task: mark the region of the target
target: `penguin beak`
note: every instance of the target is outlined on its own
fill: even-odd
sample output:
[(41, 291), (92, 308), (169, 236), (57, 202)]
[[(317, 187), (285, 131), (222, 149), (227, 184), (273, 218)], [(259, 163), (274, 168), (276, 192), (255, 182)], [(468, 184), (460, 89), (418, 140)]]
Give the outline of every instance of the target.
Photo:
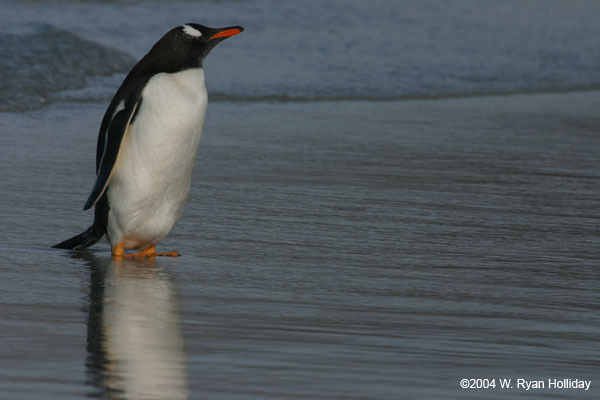
[(244, 30), (244, 28), (240, 26), (235, 26), (237, 27), (232, 27), (224, 28), (209, 38), (209, 40), (212, 40), (218, 38), (227, 38), (236, 35), (240, 33)]

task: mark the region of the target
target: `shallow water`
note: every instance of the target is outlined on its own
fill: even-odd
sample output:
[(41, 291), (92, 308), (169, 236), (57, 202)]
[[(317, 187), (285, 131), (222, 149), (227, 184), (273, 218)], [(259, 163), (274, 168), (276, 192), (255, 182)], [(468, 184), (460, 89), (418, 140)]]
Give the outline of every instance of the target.
[[(49, 248), (53, 244), (87, 228), (93, 216), (80, 210), (93, 184), (96, 133), (109, 97), (123, 77), (105, 65), (94, 68), (75, 57), (69, 67), (78, 79), (64, 83), (62, 71), (51, 68), (41, 100), (24, 79), (23, 94), (41, 103), (25, 108), (6, 101), (0, 114), (0, 250), (0, 399), (199, 399), (248, 399), (597, 398), (600, 383), (598, 239), (600, 92), (591, 90), (599, 83), (594, 45), (596, 3), (580, 1), (570, 8), (548, 7), (536, 15), (537, 1), (473, 8), (469, 0), (442, 9), (433, 2), (403, 2), (404, 23), (396, 27), (390, 2), (376, 2), (371, 15), (356, 1), (346, 8), (337, 3), (311, 2), (305, 9), (294, 2), (178, 2), (168, 7), (160, 2), (37, 2), (15, 3), (1, 15), (5, 37), (43, 37), (48, 30), (67, 46), (91, 44), (83, 54), (99, 63), (112, 54), (122, 64), (140, 57), (158, 34), (201, 10), (208, 25), (244, 25), (248, 30), (215, 50), (206, 68), (211, 100), (188, 203), (177, 227), (158, 247), (183, 253), (181, 258), (118, 262), (111, 260), (107, 243), (80, 254)], [(298, 47), (305, 32), (340, 32), (324, 22), (357, 22), (357, 14), (395, 33), (376, 39), (373, 81), (362, 79), (371, 64), (361, 59), (354, 69), (343, 69), (346, 46), (367, 50), (364, 34), (356, 43)], [(412, 75), (391, 85), (394, 61), (409, 65), (413, 57), (385, 51), (391, 36), (422, 44)], [(591, 380), (591, 389), (517, 389), (517, 379), (545, 380), (549, 378)], [(511, 65), (502, 86), (490, 79), (513, 56), (529, 52), (514, 43), (527, 36), (531, 59)], [(588, 92), (464, 97), (469, 93), (559, 91), (582, 85)], [(497, 389), (460, 389), (461, 378), (496, 378)], [(301, 73), (313, 64), (301, 54), (323, 61), (328, 53), (333, 74)], [(147, 24), (127, 28), (126, 41), (113, 27), (135, 19)], [(440, 21), (462, 34), (435, 34)], [(432, 93), (456, 99), (408, 100)], [(408, 26), (420, 27), (415, 37), (398, 34)], [(500, 378), (511, 378), (514, 389), (500, 389)], [(485, 41), (502, 44), (492, 58)], [(552, 37), (562, 38), (554, 53), (547, 51)], [(46, 50), (51, 67), (64, 59)], [(365, 102), (365, 87), (380, 98)], [(292, 56), (285, 52), (287, 42), (300, 50)], [(388, 88), (397, 101), (384, 101)], [(478, 43), (471, 33), (486, 32)], [(251, 39), (265, 39), (264, 49)], [(284, 99), (287, 92), (301, 101)]]
[[(92, 217), (79, 209), (92, 181), (93, 145), (81, 135), (80, 126), (65, 119), (63, 144), (45, 132), (45, 127), (75, 110), (81, 121), (91, 121), (103, 111), (102, 105), (63, 104), (3, 119), (3, 132), (25, 127), (38, 138), (36, 145), (26, 143), (24, 132), (3, 138), (2, 247), (6, 254), (0, 272), (2, 284), (1, 357), (0, 380), (9, 398), (131, 398), (160, 384), (170, 398), (283, 398), (507, 398), (507, 390), (459, 390), (458, 381), (464, 377), (545, 379), (549, 377), (591, 379), (593, 392), (559, 390), (511, 391), (510, 396), (534, 398), (595, 398), (598, 374), (597, 171), (597, 110), (599, 93), (406, 102), (220, 103), (211, 104), (189, 203), (176, 230), (160, 245), (163, 250), (179, 250), (184, 256), (145, 264), (111, 262), (106, 244), (80, 256), (47, 247), (85, 227)], [(364, 135), (377, 120), (377, 129)], [(78, 157), (57, 156), (64, 152)]]

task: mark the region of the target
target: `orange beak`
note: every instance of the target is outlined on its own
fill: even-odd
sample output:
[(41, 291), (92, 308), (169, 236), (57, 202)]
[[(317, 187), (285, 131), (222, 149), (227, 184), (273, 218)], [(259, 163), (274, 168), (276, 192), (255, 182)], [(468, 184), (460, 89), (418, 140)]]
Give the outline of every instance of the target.
[(219, 32), (208, 39), (211, 40), (217, 38), (225, 38), (236, 35), (242, 32), (242, 30), (238, 28), (233, 28), (231, 29), (227, 29), (220, 32)]

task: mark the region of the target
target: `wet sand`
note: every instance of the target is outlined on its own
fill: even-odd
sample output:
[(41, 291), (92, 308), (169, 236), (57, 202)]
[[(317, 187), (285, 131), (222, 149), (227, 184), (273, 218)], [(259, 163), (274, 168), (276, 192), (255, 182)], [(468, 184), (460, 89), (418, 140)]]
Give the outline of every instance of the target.
[[(160, 398), (271, 399), (522, 398), (596, 398), (598, 394), (598, 248), (600, 92), (587, 92), (393, 102), (211, 102), (189, 200), (181, 221), (159, 249), (181, 251), (183, 257), (142, 263), (111, 261), (106, 243), (80, 255), (49, 247), (87, 227), (93, 216), (80, 210), (93, 182), (96, 133), (105, 105), (93, 103), (57, 103), (32, 112), (0, 116), (0, 160), (3, 190), (0, 199), (0, 248), (4, 253), (0, 268), (0, 385), (4, 397), (13, 399), (148, 398)], [(460, 378), (592, 379), (591, 390), (461, 390)]]

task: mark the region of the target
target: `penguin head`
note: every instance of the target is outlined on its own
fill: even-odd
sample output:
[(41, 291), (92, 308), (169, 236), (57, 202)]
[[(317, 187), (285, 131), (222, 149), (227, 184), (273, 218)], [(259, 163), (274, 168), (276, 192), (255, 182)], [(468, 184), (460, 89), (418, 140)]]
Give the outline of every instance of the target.
[(226, 38), (236, 35), (245, 29), (240, 26), (234, 26), (222, 28), (212, 28), (194, 23), (189, 23), (174, 28), (163, 36), (153, 47), (145, 57), (156, 72), (175, 72), (187, 69), (202, 67), (204, 59), (215, 46)]

